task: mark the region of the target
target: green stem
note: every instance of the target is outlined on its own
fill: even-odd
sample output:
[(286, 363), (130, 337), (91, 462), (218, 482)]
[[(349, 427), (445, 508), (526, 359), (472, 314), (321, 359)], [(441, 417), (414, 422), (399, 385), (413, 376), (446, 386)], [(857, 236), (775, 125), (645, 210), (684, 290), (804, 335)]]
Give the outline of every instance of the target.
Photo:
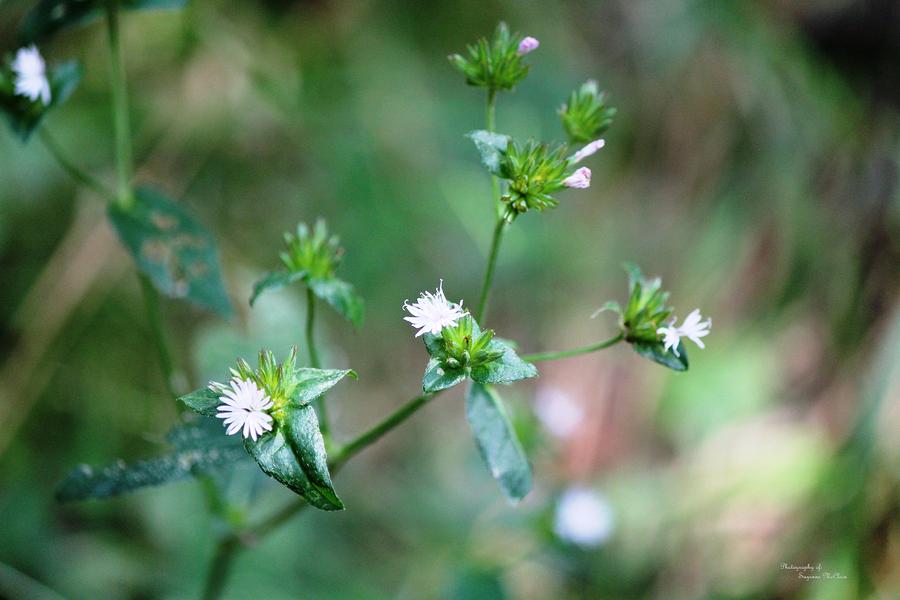
[(536, 353), (522, 356), (521, 359), (531, 362), (547, 361), (571, 357), (598, 351), (613, 346), (624, 339), (624, 334), (620, 333), (614, 337), (597, 343), (582, 347), (563, 351)]
[[(306, 290), (307, 306), (305, 333), (307, 347), (309, 355), (310, 365), (314, 368), (321, 368), (321, 365), (314, 339), (315, 297), (311, 288), (307, 286)], [(315, 402), (320, 421), (320, 429), (326, 441), (330, 438), (330, 431), (324, 394), (315, 401)]]
[[(490, 132), (494, 132), (496, 128), (496, 90), (490, 88), (487, 95), (486, 110), (486, 129)], [(500, 179), (495, 175), (491, 176), (492, 193), (495, 203), (499, 206), (501, 196), (500, 189)]]
[(162, 316), (160, 308), (159, 295), (149, 278), (142, 273), (138, 274), (145, 303), (146, 311), (158, 357), (167, 393), (174, 398), (178, 396), (174, 388), (172, 375), (174, 370), (172, 358), (168, 346), (164, 330)]
[(488, 261), (482, 286), (478, 307), (475, 318), (479, 325), (484, 325), (483, 320), (486, 314), (491, 287), (493, 279), (502, 236), (508, 222), (505, 216), (500, 216), (494, 230)]
[(214, 600), (220, 597), (224, 590), (231, 567), (236, 554), (240, 547), (240, 539), (234, 535), (228, 535), (221, 540), (216, 549), (216, 551), (208, 572), (202, 596), (203, 600)]
[(92, 176), (78, 168), (73, 162), (68, 159), (58, 142), (52, 137), (46, 128), (40, 128), (40, 134), (41, 140), (47, 149), (63, 170), (77, 182), (93, 191), (110, 203), (115, 201), (115, 195), (109, 190), (98, 180)]
[(106, 6), (110, 64), (110, 81), (112, 96), (117, 166), (118, 196), (117, 200), (121, 208), (126, 209), (130, 208), (133, 202), (131, 186), (133, 174), (133, 168), (124, 62), (120, 44), (119, 15), (118, 17), (119, 3), (115, 0), (107, 0)]

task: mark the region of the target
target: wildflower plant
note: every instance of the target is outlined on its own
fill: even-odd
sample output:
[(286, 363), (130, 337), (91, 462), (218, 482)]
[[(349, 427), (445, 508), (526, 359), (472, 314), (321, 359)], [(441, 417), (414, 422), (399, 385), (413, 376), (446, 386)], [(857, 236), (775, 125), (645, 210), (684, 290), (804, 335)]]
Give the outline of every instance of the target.
[[(41, 124), (43, 115), (66, 98), (77, 82), (76, 70), (53, 66), (32, 43), (63, 29), (105, 17), (110, 57), (110, 84), (117, 178), (115, 190), (76, 166), (44, 129), (39, 137), (64, 170), (107, 203), (107, 215), (137, 269), (168, 395), (194, 414), (179, 420), (166, 437), (168, 452), (144, 461), (74, 469), (58, 488), (58, 499), (67, 501), (106, 497), (188, 478), (202, 478), (215, 499), (210, 508), (224, 525), (203, 597), (218, 597), (235, 554), (251, 540), (267, 535), (307, 506), (330, 512), (346, 508), (332, 477), (349, 460), (405, 421), (445, 391), (463, 383), (467, 421), (486, 469), (512, 504), (524, 498), (532, 488), (532, 467), (501, 396), (502, 387), (538, 376), (536, 363), (591, 353), (626, 341), (640, 355), (677, 371), (689, 368), (683, 337), (702, 347), (711, 324), (695, 310), (678, 326), (659, 279), (646, 279), (637, 267), (629, 267), (629, 296), (624, 308), (611, 301), (602, 308), (618, 314), (618, 334), (581, 348), (521, 355), (517, 344), (487, 328), (489, 299), (503, 235), (524, 213), (542, 214), (592, 184), (592, 172), (586, 163), (605, 146), (603, 135), (615, 114), (595, 82), (588, 82), (574, 91), (559, 113), (568, 143), (515, 139), (496, 131), (497, 94), (511, 90), (528, 75), (525, 58), (540, 48), (537, 38), (513, 33), (501, 22), (490, 40), (483, 38), (449, 59), (469, 84), (486, 90), (486, 128), (468, 133), (492, 181), (492, 196), (484, 214), (493, 234), (480, 292), (474, 305), (448, 300), (443, 284), (397, 306), (412, 329), (411, 339), (422, 339), (425, 366), (421, 392), (365, 432), (340, 445), (332, 439), (326, 396), (340, 381), (357, 375), (350, 369), (322, 368), (315, 335), (316, 307), (320, 301), (358, 328), (363, 324), (364, 303), (354, 286), (337, 275), (345, 252), (324, 221), (299, 225), (285, 235), (280, 257), (247, 294), (252, 308), (261, 294), (281, 289), (303, 289), (307, 301), (302, 350), (295, 346), (280, 362), (270, 350), (260, 350), (255, 367), (242, 358), (222, 369), (223, 377), (189, 393), (177, 389), (159, 306), (159, 294), (209, 309), (228, 319), (232, 314), (231, 300), (223, 284), (215, 239), (182, 202), (175, 202), (160, 190), (135, 184), (122, 47), (119, 37), (120, 11), (180, 6), (184, 1), (134, 0), (121, 4), (99, 0), (44, 0), (26, 18), (19, 35), (28, 43), (17, 57), (6, 57), (0, 68), (0, 106), (24, 142)], [(252, 462), (266, 475), (297, 496), (282, 509), (258, 521), (249, 520), (244, 510), (230, 505), (216, 477), (240, 464)]]

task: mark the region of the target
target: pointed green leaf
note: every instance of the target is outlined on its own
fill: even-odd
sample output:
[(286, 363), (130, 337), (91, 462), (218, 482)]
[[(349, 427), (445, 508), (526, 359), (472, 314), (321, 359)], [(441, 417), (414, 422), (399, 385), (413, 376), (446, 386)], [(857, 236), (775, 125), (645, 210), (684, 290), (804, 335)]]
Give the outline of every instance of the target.
[(439, 359), (433, 358), (428, 361), (423, 379), (423, 391), (426, 393), (432, 393), (452, 387), (466, 379), (466, 374), (464, 370), (460, 369), (446, 369), (442, 368)]
[(217, 248), (211, 235), (184, 207), (151, 188), (139, 188), (136, 192), (133, 206), (125, 210), (116, 204), (110, 205), (108, 214), (122, 242), (130, 251), (140, 270), (150, 278), (158, 290), (169, 297), (184, 298), (226, 316), (231, 314), (231, 305), (222, 282)]
[(514, 502), (519, 502), (531, 490), (532, 484), (531, 466), (507, 414), (500, 398), (492, 388), (476, 383), (472, 383), (466, 397), (467, 418), (474, 434), (481, 455), (492, 477), (497, 480), (507, 498)]
[(664, 351), (664, 344), (661, 342), (641, 342), (638, 341), (630, 343), (635, 352), (651, 360), (676, 371), (687, 371), (689, 367), (688, 357), (683, 343), (679, 343), (677, 349), (678, 355), (671, 349), (667, 352)]
[(324, 279), (312, 278), (307, 283), (315, 295), (327, 303), (341, 315), (358, 328), (362, 325), (364, 317), (364, 303), (351, 284), (336, 278)]
[[(85, 25), (98, 19), (103, 15), (104, 7), (104, 0), (40, 0), (26, 16), (19, 29), (19, 35), (24, 43), (31, 43), (42, 37), (46, 37), (66, 28)], [(186, 5), (187, 0), (118, 0), (122, 9), (131, 10), (179, 9)]]
[(483, 130), (468, 132), (466, 136), (472, 140), (480, 154), (482, 163), (487, 168), (489, 172), (495, 175), (500, 175), (500, 164), (503, 152), (505, 153), (511, 136), (504, 135)]
[(320, 396), (348, 375), (355, 378), (357, 373), (349, 369), (340, 370), (332, 369), (298, 368), (295, 372), (299, 384), (291, 399), (292, 405), (297, 406), (306, 405)]
[(229, 466), (236, 462), (246, 458), (246, 452), (236, 438), (227, 436), (221, 428), (216, 436), (211, 429), (214, 423), (179, 424), (167, 437), (176, 448), (174, 452), (161, 456), (128, 464), (121, 460), (97, 469), (83, 464), (73, 470), (57, 488), (56, 497), (62, 502), (114, 496), (146, 487), (159, 485), (205, 474), (216, 469)]
[[(254, 442), (250, 439), (245, 439), (245, 447), (263, 471), (308, 501), (312, 506), (325, 510), (339, 510), (344, 507), (330, 485), (324, 494), (321, 484), (313, 481), (307, 473), (315, 471), (319, 461), (310, 459), (305, 450), (302, 461), (295, 452), (295, 445), (307, 443), (309, 433), (307, 429), (310, 420), (315, 418), (315, 411), (310, 405), (289, 410), (283, 423), (278, 423), (274, 431), (263, 435)], [(324, 455), (324, 444), (320, 449), (314, 441), (309, 452), (315, 454), (319, 448)], [(299, 438), (292, 444), (288, 439), (289, 435)], [(323, 478), (319, 472), (316, 478), (320, 483)], [(317, 418), (314, 426), (318, 430)], [(291, 420), (299, 420), (293, 425)]]
[(300, 271), (294, 272), (283, 271), (279, 272), (269, 272), (261, 279), (254, 284), (252, 293), (249, 302), (252, 307), (259, 295), (266, 291), (273, 291), (285, 287), (298, 281), (302, 281), (307, 275), (307, 271)]
[(323, 436), (320, 430), (318, 418), (314, 409), (309, 405), (296, 408), (287, 408), (287, 418), (285, 422), (286, 435), (302, 468), (311, 483), (328, 504), (327, 510), (342, 510), (344, 505), (336, 493), (330, 476)]
[(497, 360), (475, 367), (472, 371), (472, 379), (478, 383), (489, 384), (509, 383), (524, 379), (538, 376), (538, 370), (534, 365), (521, 359), (511, 347), (499, 339), (493, 339), (488, 346), (488, 351), (503, 352)]
[(220, 403), (219, 398), (221, 394), (214, 391), (208, 388), (201, 388), (177, 399), (193, 411), (199, 414), (207, 416), (215, 416), (217, 407)]
[[(13, 131), (23, 142), (27, 141), (40, 125), (48, 112), (65, 102), (72, 94), (80, 81), (82, 74), (82, 69), (79, 62), (72, 60), (50, 69), (49, 80), (51, 91), (51, 98), (49, 106), (44, 106), (39, 102), (33, 102), (27, 98), (17, 95), (0, 93), (0, 109), (5, 115)], [(8, 87), (3, 84), (3, 74), (0, 72), (0, 88)], [(13, 89), (10, 83), (9, 90)]]
[(425, 333), (422, 337), (429, 356), (437, 358), (443, 358), (446, 354), (444, 342), (442, 336), (429, 333)]

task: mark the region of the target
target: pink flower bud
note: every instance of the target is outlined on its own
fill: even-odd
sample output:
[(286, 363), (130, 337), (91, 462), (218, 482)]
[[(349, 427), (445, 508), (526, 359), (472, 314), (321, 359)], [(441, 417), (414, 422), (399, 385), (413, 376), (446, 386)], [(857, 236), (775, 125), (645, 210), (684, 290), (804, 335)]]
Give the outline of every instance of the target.
[(600, 149), (604, 147), (605, 143), (604, 139), (597, 139), (586, 145), (578, 151), (570, 158), (570, 162), (574, 164), (579, 162), (585, 158), (590, 156), (597, 152)]
[(520, 43), (518, 47), (517, 53), (519, 56), (523, 56), (535, 50), (539, 47), (540, 43), (536, 38), (529, 36), (523, 39)]
[(563, 186), (571, 188), (584, 189), (590, 187), (591, 176), (592, 174), (590, 169), (586, 167), (582, 167), (578, 169), (571, 175), (562, 181)]

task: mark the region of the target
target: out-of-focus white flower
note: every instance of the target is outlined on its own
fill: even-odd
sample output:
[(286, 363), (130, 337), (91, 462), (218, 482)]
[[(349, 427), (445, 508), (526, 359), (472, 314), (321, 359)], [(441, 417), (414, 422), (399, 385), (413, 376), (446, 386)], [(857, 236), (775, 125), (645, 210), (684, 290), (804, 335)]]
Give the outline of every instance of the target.
[(608, 502), (599, 494), (589, 489), (582, 487), (572, 487), (565, 491), (558, 501), (555, 514), (554, 527), (554, 532), (561, 540), (578, 545), (585, 548), (592, 548), (603, 544), (610, 536), (613, 530), (614, 522), (612, 510)]
[(44, 105), (49, 105), (51, 98), (51, 91), (49, 82), (46, 76), (46, 65), (36, 46), (31, 46), (19, 49), (11, 66), (15, 76), (15, 93), (22, 96), (26, 97), (33, 102), (40, 99)]
[(542, 386), (537, 393), (535, 404), (535, 410), (536, 414), (547, 430), (553, 435), (560, 438), (565, 438), (570, 436), (574, 433), (584, 416), (584, 409), (568, 395), (557, 388), (549, 386)]
[(589, 143), (579, 150), (569, 159), (570, 163), (574, 164), (579, 162), (585, 158), (592, 155), (605, 146), (605, 139), (598, 139)]
[(581, 189), (588, 188), (590, 185), (592, 172), (588, 167), (582, 167), (578, 169), (571, 175), (563, 180), (562, 183), (565, 187)]
[(540, 43), (536, 38), (530, 36), (526, 36), (520, 43), (517, 50), (517, 54), (520, 56), (523, 56), (535, 50), (539, 47)]
[(681, 335), (687, 337), (703, 350), (706, 347), (701, 339), (710, 333), (711, 323), (711, 319), (707, 319), (703, 321), (699, 309), (694, 309), (684, 320), (680, 327), (675, 327), (675, 319), (668, 326), (662, 327), (657, 329), (657, 334), (663, 335), (664, 351), (668, 352), (671, 347), (675, 355), (679, 356), (677, 348), (679, 344)]
[(441, 279), (439, 287), (434, 293), (428, 292), (423, 292), (415, 303), (410, 304), (407, 300), (402, 307), (409, 312), (410, 316), (403, 318), (414, 327), (419, 329), (416, 334), (416, 338), (428, 332), (434, 335), (440, 334), (444, 327), (454, 326), (460, 318), (469, 314), (462, 309), (462, 300), (458, 303), (452, 303), (447, 300), (443, 292)]
[(217, 417), (222, 419), (226, 429), (226, 434), (231, 435), (241, 431), (244, 438), (250, 437), (254, 441), (265, 432), (272, 430), (272, 417), (265, 412), (273, 406), (272, 400), (252, 381), (233, 378), (228, 389), (222, 384), (211, 383), (209, 387), (215, 391), (222, 390), (223, 395), (218, 399), (223, 403), (217, 407)]

